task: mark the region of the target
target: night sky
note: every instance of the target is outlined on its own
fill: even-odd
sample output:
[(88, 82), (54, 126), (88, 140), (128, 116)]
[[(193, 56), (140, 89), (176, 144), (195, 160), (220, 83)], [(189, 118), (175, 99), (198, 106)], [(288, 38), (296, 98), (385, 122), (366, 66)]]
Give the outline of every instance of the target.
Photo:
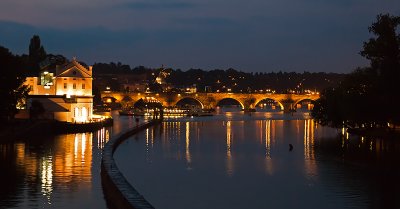
[(119, 61), (134, 66), (160, 67), (163, 63), (166, 67), (185, 70), (192, 68), (201, 68), (205, 70), (232, 68), (248, 72), (294, 71), (329, 72), (351, 72), (356, 66), (364, 66), (369, 63), (359, 55), (364, 41), (371, 37), (367, 29), (380, 13), (389, 13), (393, 15), (400, 15), (400, 0), (394, 0), (134, 0), (70, 0), (66, 1), (46, 0), (0, 0), (0, 44), (17, 54), (28, 53), (29, 40), (35, 34), (39, 35), (47, 52), (64, 55), (68, 58), (75, 56), (87, 63)]

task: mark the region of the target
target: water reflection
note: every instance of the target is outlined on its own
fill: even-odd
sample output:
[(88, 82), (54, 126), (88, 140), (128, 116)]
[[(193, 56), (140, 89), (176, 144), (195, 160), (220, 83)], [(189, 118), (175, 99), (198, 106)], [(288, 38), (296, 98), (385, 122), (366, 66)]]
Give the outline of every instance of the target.
[(231, 149), (232, 134), (231, 121), (227, 121), (226, 124), (226, 171), (228, 176), (232, 176), (234, 171), (232, 156)]
[[(250, 117), (241, 113), (239, 120), (234, 113), (228, 113), (232, 120), (213, 120), (207, 119), (194, 121), (182, 119), (164, 123), (162, 134), (153, 137), (151, 133), (158, 130), (152, 128), (137, 137), (147, 140), (136, 140), (118, 149), (115, 158), (119, 166), (127, 177), (156, 208), (210, 208), (210, 204), (218, 208), (332, 208), (399, 208), (400, 196), (396, 189), (400, 187), (399, 157), (400, 143), (395, 140), (385, 140), (347, 135), (340, 136), (341, 130), (332, 129), (318, 126), (313, 120), (299, 120), (295, 118), (288, 120), (261, 119), (255, 114)], [(137, 156), (145, 156), (147, 151), (146, 146), (151, 150), (152, 163), (148, 163), (145, 159)], [(294, 149), (290, 152), (287, 144), (294, 144)], [(150, 146), (153, 139), (154, 145)]]
[(270, 120), (266, 120), (265, 123), (265, 170), (268, 175), (273, 175), (274, 173), (273, 161), (271, 157), (271, 124), (276, 124)]
[[(102, 152), (100, 150), (109, 139), (109, 130), (104, 128), (94, 133), (96, 137), (91, 133), (84, 133), (60, 135), (49, 138), (35, 138), (22, 142), (18, 142), (6, 144), (0, 144), (0, 150), (1, 154), (0, 163), (2, 174), (1, 182), (2, 190), (0, 193), (0, 207), (33, 208), (51, 207), (67, 207), (75, 202), (81, 202), (90, 201), (87, 194), (84, 200), (78, 194), (83, 191), (88, 194), (102, 196), (100, 192), (97, 195), (92, 192), (94, 153)], [(105, 207), (104, 202), (98, 199), (92, 203), (95, 207), (100, 208)], [(100, 160), (100, 155), (96, 155), (96, 160)]]
[(53, 175), (53, 164), (51, 156), (48, 156), (47, 159), (43, 157), (42, 161), (41, 162), (42, 165), (41, 166), (41, 189), (42, 194), (47, 198), (47, 204), (51, 205), (51, 196), (53, 189), (52, 185)]
[(97, 131), (97, 147), (98, 149), (102, 149), (107, 142), (109, 141), (110, 137), (110, 133), (108, 129), (104, 128), (103, 128)]
[(191, 161), (190, 148), (190, 124), (191, 123), (187, 122), (185, 123), (186, 127), (186, 130), (185, 128), (186, 134), (185, 140), (186, 144), (185, 149), (187, 164), (188, 164), (188, 168), (190, 168)]
[(304, 160), (305, 166), (304, 168), (306, 173), (307, 179), (312, 182), (309, 182), (310, 187), (312, 185), (314, 180), (313, 178), (317, 176), (318, 176), (317, 165), (317, 163), (315, 159), (315, 148), (314, 144), (315, 138), (315, 131), (314, 129), (316, 125), (315, 126), (314, 120), (309, 119), (304, 121)]
[(28, 144), (22, 143), (16, 143), (14, 146), (16, 154), (15, 162), (17, 166), (17, 170), (22, 172), (26, 177), (27, 186), (33, 188), (26, 188), (29, 190), (35, 190), (35, 182), (40, 182), (40, 192), (45, 199), (43, 204), (48, 205), (52, 205), (52, 197), (55, 190), (61, 188), (69, 190), (74, 189), (73, 186), (78, 186), (85, 189), (89, 189), (91, 186), (91, 164), (86, 162), (92, 162), (92, 134), (71, 134), (55, 137), (52, 148), (48, 149), (36, 149), (35, 147), (25, 146)]
[(265, 152), (266, 159), (271, 159), (271, 120), (266, 120), (265, 123), (265, 148), (266, 154)]

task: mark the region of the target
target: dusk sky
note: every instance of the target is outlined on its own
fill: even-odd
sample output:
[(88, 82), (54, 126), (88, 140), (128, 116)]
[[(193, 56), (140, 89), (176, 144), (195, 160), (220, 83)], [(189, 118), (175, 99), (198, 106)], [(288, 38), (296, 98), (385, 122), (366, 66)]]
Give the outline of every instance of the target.
[(66, 1), (46, 0), (0, 0), (0, 44), (17, 54), (28, 53), (29, 40), (35, 34), (39, 35), (45, 48), (48, 53), (61, 54), (70, 59), (74, 56), (88, 64), (99, 62), (120, 62), (134, 66), (160, 67), (162, 64), (168, 67), (185, 70), (192, 68), (201, 68), (205, 70), (232, 68), (248, 72), (294, 71), (329, 72), (351, 72), (356, 66), (364, 66), (369, 63), (359, 55), (364, 41), (371, 37), (368, 28), (379, 13), (389, 13), (393, 15), (400, 15), (400, 0), (212, 0), (70, 0)]

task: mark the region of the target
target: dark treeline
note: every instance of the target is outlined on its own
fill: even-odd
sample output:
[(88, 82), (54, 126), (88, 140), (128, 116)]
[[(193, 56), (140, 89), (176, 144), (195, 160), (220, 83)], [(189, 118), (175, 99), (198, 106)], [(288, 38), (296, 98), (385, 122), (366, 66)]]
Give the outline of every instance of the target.
[(398, 97), (400, 90), (400, 37), (398, 27), (400, 24), (400, 17), (392, 16), (388, 15), (378, 15), (376, 22), (369, 27), (369, 31), (376, 36), (366, 41), (360, 54), (370, 61), (370, 66), (366, 68), (360, 68), (348, 75), (340, 85), (334, 88), (328, 88), (321, 94), (321, 98), (316, 103), (312, 113), (314, 117), (319, 123), (335, 127), (344, 127), (360, 129), (370, 129), (394, 127), (400, 124), (400, 110)]
[(20, 55), (13, 54), (10, 50), (0, 45), (0, 97), (2, 98), (0, 101), (0, 123), (8, 122), (11, 118), (12, 120), (19, 109), (25, 105), (25, 100), (30, 90), (28, 86), (23, 85), (26, 77), (39, 75), (40, 70), (44, 69), (50, 66), (63, 63), (67, 61), (62, 55), (57, 55), (47, 54), (41, 43), (39, 36), (35, 35), (30, 40), (29, 48), (29, 53)]
[(40, 38), (34, 35), (30, 41), (29, 50), (29, 54), (17, 55), (14, 54), (6, 48), (0, 45), (0, 68), (1, 72), (0, 77), (0, 123), (8, 122), (11, 119), (13, 119), (19, 108), (24, 105), (24, 101), (27, 96), (29, 91), (29, 87), (24, 85), (23, 84), (27, 76), (38, 73), (40, 68), (39, 63), (46, 58), (47, 55), (43, 47), (40, 42)]
[(141, 74), (146, 73), (149, 71), (153, 71), (152, 69), (141, 66), (135, 68), (131, 68), (129, 65), (120, 63), (121, 62), (116, 63), (113, 62), (109, 63), (95, 63), (93, 66), (94, 72), (93, 70), (94, 75), (107, 74), (133, 74), (133, 75), (137, 74)]
[(336, 85), (344, 78), (344, 74), (330, 73), (326, 73), (322, 72), (318, 73), (312, 73), (306, 72), (302, 73), (288, 72), (265, 72), (249, 73), (238, 71), (233, 69), (223, 70), (216, 70), (206, 71), (199, 69), (191, 69), (185, 72), (180, 70), (172, 71), (167, 81), (176, 86), (187, 86), (195, 84), (198, 88), (199, 91), (206, 91), (210, 87), (214, 91), (218, 90), (225, 93), (229, 88), (233, 92), (260, 92), (260, 90), (264, 92), (268, 91), (276, 91), (276, 93), (288, 93), (290, 91), (298, 93), (302, 93), (306, 90), (319, 91), (327, 87)]
[[(315, 73), (305, 72), (301, 73), (291, 72), (263, 72), (249, 73), (238, 71), (234, 69), (220, 70), (219, 69), (208, 71), (200, 69), (191, 69), (186, 71), (178, 70), (170, 69), (163, 69), (170, 74), (165, 81), (177, 88), (184, 88), (196, 85), (198, 92), (215, 91), (225, 92), (229, 91), (234, 92), (256, 92), (276, 91), (276, 93), (287, 93), (291, 92), (302, 93), (306, 90), (316, 91), (320, 91), (325, 88), (336, 85), (344, 79), (345, 74), (319, 72)], [(141, 66), (132, 68), (127, 64), (113, 63), (96, 63), (93, 67), (94, 77), (106, 74), (114, 74), (145, 75), (148, 83), (154, 82), (161, 69), (152, 69)]]

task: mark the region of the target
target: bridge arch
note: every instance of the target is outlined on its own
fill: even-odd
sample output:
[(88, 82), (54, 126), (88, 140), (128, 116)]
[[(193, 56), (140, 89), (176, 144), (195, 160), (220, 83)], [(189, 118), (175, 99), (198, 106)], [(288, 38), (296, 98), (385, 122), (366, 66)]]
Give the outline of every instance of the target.
[(201, 107), (203, 110), (204, 108), (204, 104), (199, 100), (195, 98), (191, 97), (185, 97), (183, 98), (178, 100), (175, 104), (175, 106), (193, 105), (197, 105)]
[(312, 99), (308, 98), (304, 98), (306, 99), (301, 99), (295, 102), (294, 107), (296, 109), (302, 108), (305, 105), (307, 105), (307, 109), (309, 110), (313, 110), (312, 109), (316, 101)]
[(126, 109), (130, 108), (134, 105), (134, 101), (130, 96), (126, 95), (121, 99), (120, 103), (122, 107), (122, 108)]
[(284, 109), (284, 107), (282, 103), (278, 100), (268, 97), (260, 99), (259, 100), (255, 102), (255, 106), (256, 106), (260, 105), (261, 102), (262, 105), (262, 102), (269, 103), (274, 102), (278, 105), (279, 105), (281, 111), (285, 110)]
[(223, 98), (217, 101), (215, 106), (220, 106), (222, 101), (222, 103), (227, 102), (233, 102), (241, 106), (241, 109), (245, 109), (245, 107), (243, 103), (242, 101), (241, 103), (241, 101), (234, 98), (233, 98), (227, 97), (229, 98)]

